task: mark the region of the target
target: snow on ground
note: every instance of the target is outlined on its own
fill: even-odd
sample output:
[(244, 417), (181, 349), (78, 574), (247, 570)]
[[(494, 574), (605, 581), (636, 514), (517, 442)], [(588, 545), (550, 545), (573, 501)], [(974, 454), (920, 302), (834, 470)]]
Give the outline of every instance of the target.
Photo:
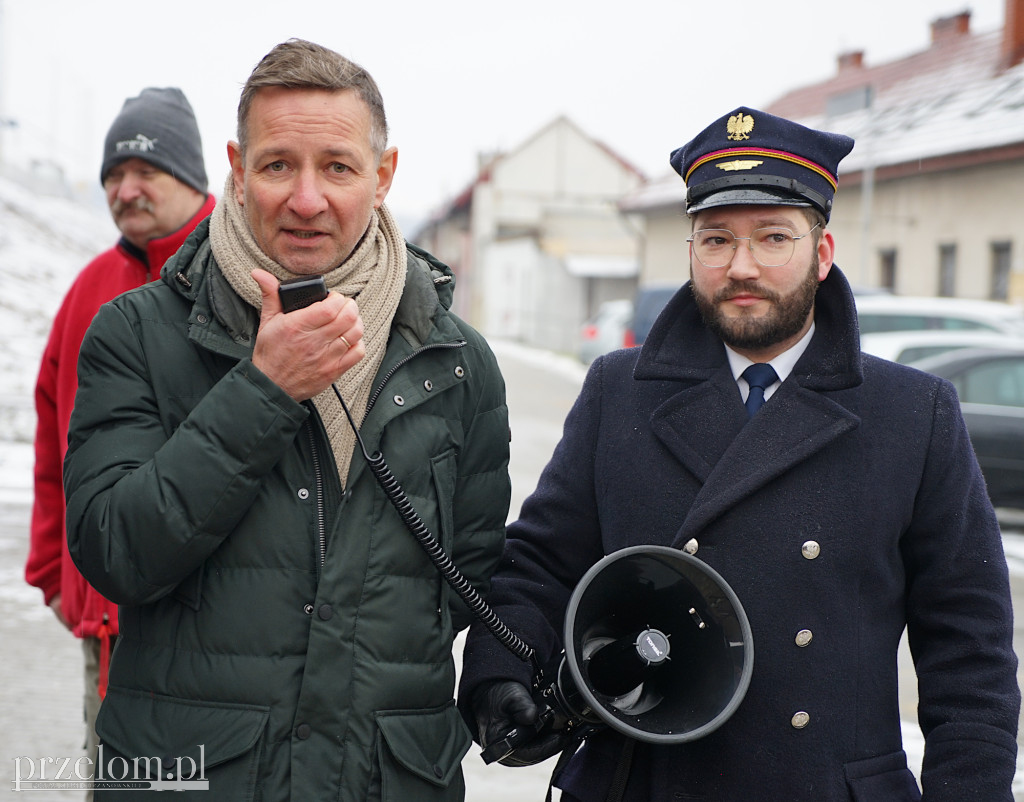
[(10, 180), (0, 177), (0, 288), (0, 419), (0, 439), (27, 442), (33, 437), (35, 422), (31, 401), (35, 379), (52, 318), (74, 276), (93, 256), (116, 243), (117, 231), (105, 210), (91, 208), (73, 200), (33, 192)]

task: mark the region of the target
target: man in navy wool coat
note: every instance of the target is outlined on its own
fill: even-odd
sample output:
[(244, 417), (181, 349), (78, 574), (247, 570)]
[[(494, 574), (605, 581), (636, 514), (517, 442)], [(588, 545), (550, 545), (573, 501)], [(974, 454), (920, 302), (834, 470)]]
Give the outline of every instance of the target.
[[(585, 573), (604, 556), (640, 544), (675, 547), (703, 561), (725, 580), (745, 608), (752, 634), (753, 668), (746, 694), (730, 719), (705, 737), (668, 745), (644, 742), (607, 727), (591, 735), (555, 780), (563, 802), (606, 801), (615, 776), (628, 778), (618, 795), (624, 800), (765, 800), (793, 802), (1011, 801), (1020, 704), (1007, 567), (997, 524), (952, 385), (942, 379), (861, 353), (853, 295), (834, 260), (835, 242), (828, 226), (839, 163), (854, 141), (745, 107), (724, 116), (672, 154), (671, 163), (687, 184), (690, 278), (664, 310), (642, 348), (615, 352), (595, 360), (540, 483), (508, 530), (507, 546), (489, 601), (506, 624), (536, 650), (541, 665), (559, 656), (567, 601)], [(533, 670), (477, 626), (467, 641), (459, 706), (485, 744), (539, 713), (529, 690)], [(919, 783), (906, 763), (898, 701), (897, 650), (905, 628), (919, 681), (919, 721), (926, 745)], [(751, 365), (770, 365), (767, 378), (752, 379)]]

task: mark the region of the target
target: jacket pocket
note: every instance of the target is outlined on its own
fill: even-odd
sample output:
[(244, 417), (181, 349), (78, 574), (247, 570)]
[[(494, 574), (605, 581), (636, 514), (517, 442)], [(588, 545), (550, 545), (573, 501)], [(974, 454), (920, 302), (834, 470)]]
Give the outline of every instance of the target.
[(914, 776), (907, 766), (906, 753), (902, 750), (897, 752), (848, 763), (844, 767), (847, 784), (851, 792), (854, 802), (920, 802), (921, 794)]
[[(157, 779), (178, 783), (186, 795), (175, 799), (191, 799), (188, 790), (196, 791), (198, 800), (216, 799), (237, 802), (254, 799), (264, 733), (269, 717), (269, 707), (185, 700), (110, 687), (95, 724), (103, 750), (101, 763), (104, 777), (113, 780), (142, 778), (146, 773), (159, 772)], [(115, 798), (121, 802), (131, 799), (120, 790)]]
[(452, 507), (455, 495), (458, 466), (457, 456), (454, 449), (450, 449), (431, 459), (431, 472), (438, 505), (438, 523), (440, 531), (436, 533), (437, 538), (446, 551), (450, 551), (454, 545), (454, 512)]
[(466, 791), (460, 763), (471, 746), (471, 737), (452, 701), (443, 707), (426, 710), (377, 712), (376, 717), (378, 728), (377, 747), (381, 780), (381, 802), (439, 802), (443, 800), (462, 800)]
[[(456, 453), (453, 449), (431, 458), (431, 472), (437, 503), (438, 532), (433, 533), (447, 556), (452, 559), (455, 542), (455, 528), (453, 507), (458, 466)], [(442, 637), (447, 640), (453, 638), (455, 633), (455, 624), (453, 623), (451, 605), (459, 605), (460, 613), (463, 605), (461, 600), (439, 573), (439, 586), (438, 609), (441, 615), (442, 629)]]

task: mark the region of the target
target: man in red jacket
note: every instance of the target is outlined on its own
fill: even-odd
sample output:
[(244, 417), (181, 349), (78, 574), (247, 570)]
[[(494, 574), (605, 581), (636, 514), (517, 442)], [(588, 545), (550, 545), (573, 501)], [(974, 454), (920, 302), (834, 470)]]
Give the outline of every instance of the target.
[(214, 207), (214, 198), (208, 192), (200, 135), (193, 111), (185, 95), (177, 88), (145, 88), (138, 97), (128, 98), (107, 134), (100, 177), (114, 221), (122, 235), (116, 246), (94, 258), (77, 277), (58, 310), (43, 357), (35, 392), (38, 421), (35, 442), (34, 501), (31, 526), (31, 545), (26, 567), (26, 580), (43, 591), (44, 599), (64, 626), (82, 641), (85, 658), (85, 709), (88, 755), (95, 749), (94, 721), (106, 686), (106, 667), (118, 630), (117, 607), (88, 585), (70, 559), (66, 539), (62, 466), (67, 447), (68, 426), (77, 388), (76, 368), (81, 340), (99, 307), (118, 295), (157, 278), (163, 265)]

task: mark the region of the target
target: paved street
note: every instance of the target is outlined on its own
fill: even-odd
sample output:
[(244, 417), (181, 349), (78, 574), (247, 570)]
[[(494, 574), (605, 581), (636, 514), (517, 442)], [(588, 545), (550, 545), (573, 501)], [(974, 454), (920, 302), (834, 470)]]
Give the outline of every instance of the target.
[[(25, 466), (27, 472), (23, 487), (0, 487), (0, 639), (4, 643), (3, 678), (0, 687), (0, 777), (5, 790), (11, 789), (14, 776), (14, 758), (21, 756), (73, 756), (82, 753), (82, 653), (78, 641), (59, 625), (50, 610), (43, 606), (39, 591), (26, 585), (23, 576), (30, 508), (31, 452), (27, 446), (4, 443), (0, 445), (0, 463), (16, 462)], [(30, 797), (40, 802), (66, 802), (76, 795), (65, 792), (41, 792)]]
[[(80, 754), (82, 737), (81, 708), (81, 655), (78, 642), (60, 627), (49, 610), (43, 607), (39, 593), (23, 582), (30, 500), (31, 450), (29, 445), (0, 442), (0, 639), (4, 643), (3, 680), (0, 687), (0, 776), (7, 789), (13, 788), (15, 757), (73, 756)], [(512, 445), (513, 517), (534, 484), (560, 434), (562, 420), (575, 398), (583, 373), (581, 366), (507, 345), (497, 349), (509, 389), (513, 436)], [(552, 762), (524, 769), (484, 765), (475, 746), (464, 760), (469, 802), (538, 802), (543, 801)], [(906, 725), (907, 750), (915, 770), (920, 762), (920, 739), (915, 726), (916, 690), (909, 656), (905, 648), (902, 656), (901, 711)], [(1011, 521), (1006, 539), (1015, 603), (1024, 603), (1024, 520)], [(32, 802), (66, 802), (79, 796), (68, 791), (34, 792)], [(1020, 655), (1024, 649), (1024, 623), (1018, 615), (1015, 638)], [(1014, 799), (1024, 802), (1024, 772), (1020, 772)]]

